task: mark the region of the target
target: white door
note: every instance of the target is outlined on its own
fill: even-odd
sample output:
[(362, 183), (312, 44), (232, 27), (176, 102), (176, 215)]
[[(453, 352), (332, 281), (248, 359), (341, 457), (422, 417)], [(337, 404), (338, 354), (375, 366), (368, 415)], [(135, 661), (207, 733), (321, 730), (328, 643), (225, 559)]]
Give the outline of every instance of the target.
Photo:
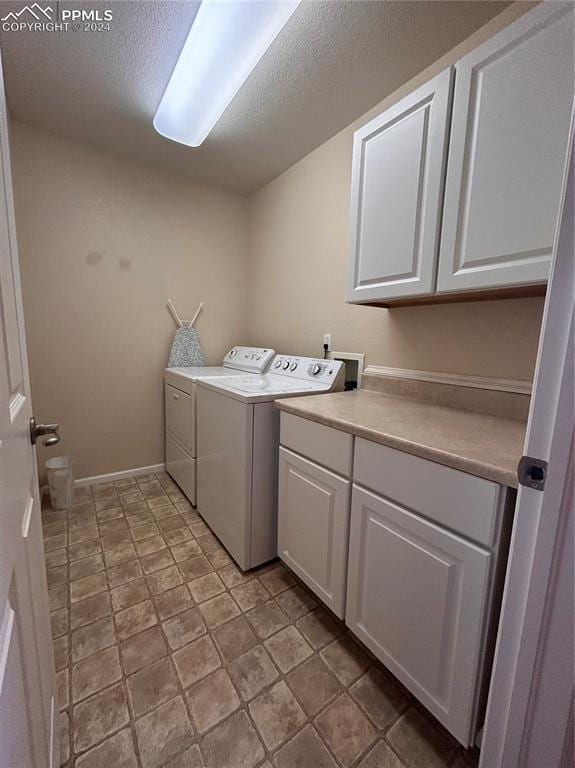
[(0, 536), (0, 765), (4, 768), (45, 768), (58, 765), (59, 751), (54, 720), (58, 711), (51, 635), (49, 625), (48, 600), (34, 449), (30, 441), (29, 420), (32, 415), (13, 206), (7, 120), (2, 76), (0, 70), (0, 143), (2, 178), (0, 193)]
[(525, 445), (525, 454), (550, 463), (543, 491), (522, 484), (519, 489), (480, 763), (480, 768), (566, 768), (575, 764), (573, 731), (574, 665), (575, 644), (573, 520), (574, 516), (575, 332), (575, 156), (573, 149), (575, 114), (574, 109), (570, 137), (571, 155), (566, 168), (562, 214), (555, 240), (554, 261), (546, 303)]
[(351, 205), (348, 294), (347, 302), (373, 302), (432, 293), (435, 286), (443, 196), (443, 187), (454, 71), (451, 67), (403, 99), (357, 131), (354, 136)]
[(468, 746), (473, 737), (478, 681), (485, 631), (492, 557), (490, 553), (382, 498), (353, 485), (350, 530), (346, 624), (463, 745)]
[(562, 175), (565, 161), (574, 85), (573, 62), (574, 54), (573, 5), (545, 2), (496, 35), (457, 63), (437, 288), (439, 292), (470, 290), (547, 282), (551, 258), (555, 228), (560, 202)]
[(345, 614), (349, 512), (350, 482), (308, 460), (294, 454), (280, 446), (279, 467), (278, 515), (278, 554), (291, 569), (300, 577), (337, 616), (343, 618)]

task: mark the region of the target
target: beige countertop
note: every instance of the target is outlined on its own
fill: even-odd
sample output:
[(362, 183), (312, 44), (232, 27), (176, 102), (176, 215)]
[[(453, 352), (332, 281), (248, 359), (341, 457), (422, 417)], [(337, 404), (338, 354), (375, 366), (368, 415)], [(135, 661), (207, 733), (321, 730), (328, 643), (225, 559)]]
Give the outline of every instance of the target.
[(443, 406), (420, 400), (365, 390), (280, 399), (275, 401), (279, 409), (421, 457), (511, 487), (517, 487), (517, 465), (522, 454), (526, 425), (524, 421)]

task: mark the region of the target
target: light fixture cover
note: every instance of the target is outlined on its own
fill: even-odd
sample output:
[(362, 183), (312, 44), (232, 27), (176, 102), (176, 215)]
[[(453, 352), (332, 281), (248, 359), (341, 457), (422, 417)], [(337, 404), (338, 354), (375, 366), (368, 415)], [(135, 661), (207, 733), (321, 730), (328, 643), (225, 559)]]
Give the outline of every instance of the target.
[(302, 0), (202, 0), (201, 4), (157, 110), (153, 123), (156, 130), (165, 137), (189, 146), (200, 146), (261, 58)]

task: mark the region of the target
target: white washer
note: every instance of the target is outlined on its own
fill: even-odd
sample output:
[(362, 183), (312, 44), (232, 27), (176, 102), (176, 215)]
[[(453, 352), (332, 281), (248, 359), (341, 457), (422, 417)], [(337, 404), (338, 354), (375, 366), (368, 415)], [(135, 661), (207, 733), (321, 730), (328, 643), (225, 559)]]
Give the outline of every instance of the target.
[(198, 382), (197, 397), (198, 438), (198, 511), (240, 567), (245, 571), (271, 559), (277, 555), (277, 463), (279, 436), (279, 413), (272, 402), (279, 398), (323, 393), (343, 388), (344, 376), (343, 363), (337, 361), (276, 355), (267, 374), (203, 380)]
[(164, 375), (165, 403), (165, 418), (166, 470), (178, 484), (193, 505), (196, 506), (197, 468), (196, 409), (196, 385), (198, 381), (211, 378), (238, 376), (248, 373), (262, 373), (267, 369), (274, 356), (274, 350), (261, 348), (237, 346), (231, 349), (224, 358), (222, 366), (207, 367), (167, 368)]

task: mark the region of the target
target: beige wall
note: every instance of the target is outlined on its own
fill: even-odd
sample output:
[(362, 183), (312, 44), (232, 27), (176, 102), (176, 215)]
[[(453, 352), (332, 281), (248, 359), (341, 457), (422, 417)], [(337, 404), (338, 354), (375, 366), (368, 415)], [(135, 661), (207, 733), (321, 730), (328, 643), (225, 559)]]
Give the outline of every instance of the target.
[(175, 326), (164, 305), (170, 296), (184, 317), (189, 317), (201, 299), (205, 307), (197, 325), (209, 363), (219, 362), (227, 348), (245, 335), (246, 304), (247, 212), (245, 199), (137, 165), (79, 143), (19, 124), (13, 124), (11, 137), (18, 236), (34, 408), (37, 419), (60, 422), (63, 439), (57, 451), (75, 456), (78, 477), (164, 462), (162, 378)]
[(543, 304), (542, 298), (411, 308), (384, 309), (345, 305), (345, 290), (351, 165), (352, 133), (357, 127), (470, 51), (532, 5), (518, 2), (424, 72), (255, 194), (251, 201), (249, 330), (251, 343), (270, 345), (283, 352), (316, 355), (321, 352), (323, 332), (332, 332), (334, 350), (366, 353), (366, 363), (386, 366), (519, 379), (532, 378)]

